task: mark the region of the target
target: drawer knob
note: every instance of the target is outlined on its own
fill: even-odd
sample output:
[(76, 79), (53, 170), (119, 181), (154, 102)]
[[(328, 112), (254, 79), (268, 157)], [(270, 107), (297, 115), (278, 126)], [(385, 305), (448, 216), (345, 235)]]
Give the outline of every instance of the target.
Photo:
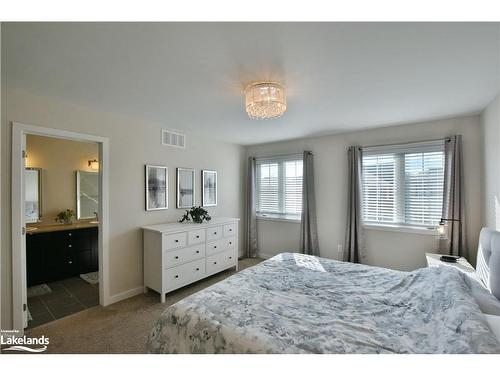
[(176, 275), (175, 274), (175, 278), (178, 278), (180, 276)]
[(217, 264), (217, 262), (214, 262), (214, 264)]
[(229, 229), (229, 232), (232, 232), (232, 229)]
[(197, 268), (196, 267), (196, 271), (199, 271), (201, 269)]
[(177, 256), (175, 256), (175, 259), (179, 259), (179, 257)]
[(68, 264), (72, 264), (72, 263), (71, 259), (69, 262), (68, 260)]
[(200, 236), (198, 235), (196, 235), (196, 238), (200, 238)]
[(180, 241), (177, 239), (174, 241), (177, 243)]
[(68, 233), (68, 236), (72, 236), (72, 233)]
[(197, 250), (196, 253), (199, 254), (201, 252)]
[(73, 248), (72, 247), (71, 243), (70, 245), (68, 245), (69, 248)]
[(216, 247), (218, 246), (214, 246), (214, 249), (218, 248)]
[(229, 242), (230, 246), (232, 243), (233, 242)]
[(229, 259), (232, 259), (232, 256), (230, 256)]
[(217, 232), (212, 233), (215, 235), (217, 235)]

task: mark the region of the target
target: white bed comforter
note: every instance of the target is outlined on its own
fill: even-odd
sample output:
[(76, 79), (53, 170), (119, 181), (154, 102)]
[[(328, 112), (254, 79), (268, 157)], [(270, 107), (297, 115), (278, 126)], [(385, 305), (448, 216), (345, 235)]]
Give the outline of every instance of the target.
[(490, 330), (473, 297), (463, 274), (451, 267), (434, 267), (405, 272), (336, 261), (294, 253), (283, 253), (255, 266), (240, 272), (167, 308), (154, 327), (148, 339), (148, 350), (153, 353), (500, 353), (500, 345)]

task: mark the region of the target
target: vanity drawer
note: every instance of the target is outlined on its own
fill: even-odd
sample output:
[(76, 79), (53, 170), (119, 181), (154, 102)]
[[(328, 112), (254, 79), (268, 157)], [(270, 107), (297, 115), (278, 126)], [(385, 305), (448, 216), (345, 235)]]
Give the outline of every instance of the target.
[(167, 292), (181, 287), (189, 283), (197, 280), (205, 276), (205, 259), (200, 259), (195, 261), (172, 268), (163, 270), (163, 289)]
[(163, 268), (170, 268), (191, 261), (205, 257), (205, 247), (204, 243), (199, 245), (190, 247), (172, 251), (166, 251), (163, 255)]
[(237, 260), (235, 256), (235, 252), (234, 249), (230, 249), (215, 255), (211, 256), (206, 259), (207, 264), (206, 267), (207, 274), (210, 274), (218, 272), (235, 265)]
[(181, 232), (183, 233), (179, 233), (168, 235), (164, 235), (163, 238), (163, 248), (167, 250), (171, 250), (186, 247), (187, 239), (187, 233), (185, 232)]
[(207, 228), (206, 232), (207, 231), (206, 235), (207, 241), (213, 241), (222, 238), (223, 227), (212, 227), (211, 228)]
[(188, 234), (188, 244), (191, 245), (203, 243), (205, 242), (205, 231), (204, 229), (200, 229), (200, 230), (189, 231)]
[(85, 251), (90, 251), (92, 248), (92, 242), (94, 237), (97, 237), (98, 228), (86, 228), (82, 229), (77, 229), (69, 231), (65, 231), (59, 232), (59, 236), (63, 242), (63, 247), (76, 252)]
[(234, 236), (236, 235), (237, 225), (236, 223), (232, 223), (230, 224), (224, 225), (223, 229), (223, 233), (224, 237), (229, 237)]

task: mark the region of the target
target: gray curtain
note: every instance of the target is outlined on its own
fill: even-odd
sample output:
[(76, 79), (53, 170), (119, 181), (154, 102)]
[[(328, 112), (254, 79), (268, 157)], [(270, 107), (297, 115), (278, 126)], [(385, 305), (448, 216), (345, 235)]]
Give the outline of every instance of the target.
[(246, 237), (247, 257), (252, 258), (257, 257), (258, 253), (257, 228), (256, 217), (256, 161), (255, 157), (250, 157), (248, 161), (247, 189), (246, 212)]
[(316, 256), (320, 256), (317, 231), (316, 208), (314, 180), (313, 155), (311, 151), (304, 151), (303, 156), (303, 176), (302, 199), (301, 229), (300, 234), (300, 251), (303, 253)]
[(465, 208), (464, 183), (463, 168), (462, 139), (461, 135), (455, 135), (445, 142), (445, 159), (444, 178), (443, 201), (443, 210), (442, 215), (443, 219), (448, 219), (445, 223), (445, 239), (440, 240), (440, 248), (442, 252), (452, 255), (467, 256), (466, 252), (465, 223)]
[(364, 233), (362, 221), (362, 197), (361, 172), (362, 152), (360, 147), (355, 146), (351, 146), (348, 151), (348, 196), (347, 225), (343, 256), (343, 260), (355, 263), (362, 263), (364, 255)]

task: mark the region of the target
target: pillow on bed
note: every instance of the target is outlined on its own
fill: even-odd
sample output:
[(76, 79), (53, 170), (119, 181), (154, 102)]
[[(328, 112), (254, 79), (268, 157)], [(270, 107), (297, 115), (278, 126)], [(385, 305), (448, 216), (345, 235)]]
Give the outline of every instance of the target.
[(483, 282), (485, 287), (500, 301), (500, 232), (494, 230), (489, 228), (483, 228), (480, 233), (477, 257), (476, 274), (481, 281)]
[(500, 301), (486, 288), (478, 281), (475, 278), (467, 277), (470, 287), (471, 293), (474, 298), (479, 306), (482, 313), (487, 314), (493, 315), (500, 316)]
[(489, 288), (494, 296), (500, 301), (500, 232), (495, 231), (492, 236), (491, 247), (491, 255), (489, 261), (489, 269), (490, 273), (489, 284)]
[(477, 255), (476, 268), (476, 273), (479, 278), (484, 284), (490, 290), (489, 284), (490, 272), (489, 267), (489, 263), (491, 256), (492, 238), (495, 231), (489, 228), (482, 228), (480, 233), (479, 240)]

